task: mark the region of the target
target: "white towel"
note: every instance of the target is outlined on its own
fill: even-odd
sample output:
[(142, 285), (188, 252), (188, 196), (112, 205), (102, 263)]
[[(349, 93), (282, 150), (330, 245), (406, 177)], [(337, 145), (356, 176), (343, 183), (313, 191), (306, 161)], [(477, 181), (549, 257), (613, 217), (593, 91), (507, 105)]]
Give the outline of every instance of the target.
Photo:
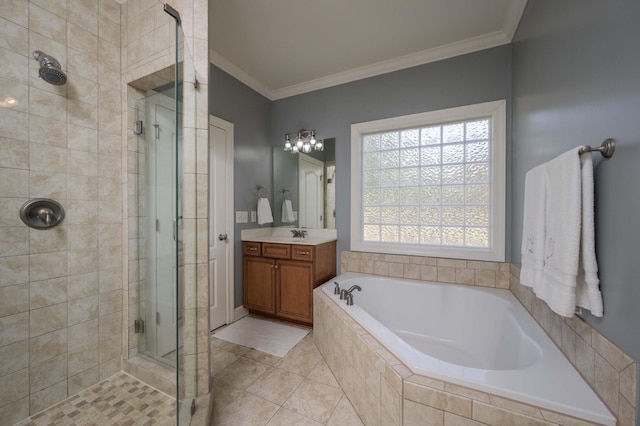
[(282, 223), (291, 223), (295, 221), (293, 213), (292, 205), (290, 200), (286, 199), (283, 203), (282, 208)]
[(595, 236), (594, 203), (593, 161), (590, 153), (586, 153), (581, 156), (582, 196), (582, 222), (581, 249), (576, 291), (577, 305), (590, 311), (592, 315), (599, 317), (603, 317), (603, 305), (602, 296), (599, 288), (598, 267), (595, 252)]
[(536, 292), (537, 296), (546, 302), (553, 311), (562, 316), (570, 317), (574, 315), (576, 303), (576, 281), (579, 260), (581, 227), (581, 174), (579, 153), (577, 148), (557, 157), (545, 164), (545, 191), (546, 195), (544, 265), (542, 281)]
[(260, 225), (274, 222), (271, 209), (268, 198), (259, 198), (257, 205), (257, 218), (259, 226)]
[[(536, 296), (547, 302), (550, 308), (559, 315), (567, 317), (574, 316), (576, 305), (589, 310), (595, 316), (602, 316), (603, 312), (601, 294), (598, 287), (597, 264), (595, 254), (593, 176), (591, 153), (580, 156), (578, 147), (528, 172), (525, 181), (525, 207), (523, 229), (521, 284), (533, 286)], [(543, 264), (541, 277), (539, 273), (540, 264), (539, 250), (543, 253), (542, 260)], [(540, 195), (540, 167), (542, 171), (544, 184)], [(536, 197), (543, 206), (535, 205)], [(542, 224), (537, 220), (543, 217)], [(544, 238), (538, 238), (542, 234)]]
[(545, 165), (540, 165), (528, 171), (525, 177), (525, 182), (523, 228), (521, 252), (522, 256), (521, 264), (520, 279), (521, 284), (534, 288), (534, 292), (539, 287), (542, 280), (542, 273), (544, 266), (545, 217)]

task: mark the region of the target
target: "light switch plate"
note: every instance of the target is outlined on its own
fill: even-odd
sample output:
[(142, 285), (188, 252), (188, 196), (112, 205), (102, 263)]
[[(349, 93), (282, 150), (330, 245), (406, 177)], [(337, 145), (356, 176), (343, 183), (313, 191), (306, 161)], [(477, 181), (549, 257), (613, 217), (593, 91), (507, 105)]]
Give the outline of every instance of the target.
[(251, 222), (256, 222), (257, 220), (257, 212), (255, 211), (251, 211)]
[(236, 211), (236, 223), (248, 223), (248, 212), (246, 211)]

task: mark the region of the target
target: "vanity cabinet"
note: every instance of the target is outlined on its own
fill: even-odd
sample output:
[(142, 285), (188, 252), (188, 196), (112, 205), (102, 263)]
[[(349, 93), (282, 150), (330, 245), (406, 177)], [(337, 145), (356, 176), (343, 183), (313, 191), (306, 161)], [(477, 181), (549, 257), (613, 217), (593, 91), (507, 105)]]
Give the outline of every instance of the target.
[(311, 325), (313, 321), (313, 289), (319, 285), (334, 277), (336, 272), (336, 241), (315, 245), (287, 244), (246, 241), (243, 244), (243, 306), (252, 312), (287, 320)]

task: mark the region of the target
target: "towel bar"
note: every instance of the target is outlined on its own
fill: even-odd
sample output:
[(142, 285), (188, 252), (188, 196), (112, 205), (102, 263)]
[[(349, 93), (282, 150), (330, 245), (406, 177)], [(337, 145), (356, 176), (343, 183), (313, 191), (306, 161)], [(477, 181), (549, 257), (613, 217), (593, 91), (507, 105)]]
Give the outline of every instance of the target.
[(593, 148), (588, 145), (580, 149), (579, 154), (596, 151), (601, 153), (603, 157), (608, 158), (612, 157), (615, 151), (615, 139), (608, 138), (598, 147)]
[(258, 184), (255, 188), (258, 193), (258, 198), (262, 197), (261, 196), (261, 191), (264, 190), (265, 192), (265, 193), (264, 197), (268, 197), (268, 189)]

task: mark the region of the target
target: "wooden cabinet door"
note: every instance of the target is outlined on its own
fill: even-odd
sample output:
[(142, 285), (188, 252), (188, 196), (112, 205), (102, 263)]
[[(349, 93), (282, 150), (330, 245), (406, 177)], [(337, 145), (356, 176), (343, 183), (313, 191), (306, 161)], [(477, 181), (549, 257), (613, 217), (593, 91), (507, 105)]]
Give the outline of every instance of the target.
[(299, 321), (310, 323), (312, 322), (312, 301), (313, 279), (313, 264), (308, 262), (304, 262), (280, 260), (277, 264), (276, 272), (277, 290), (276, 294), (277, 302), (277, 315), (283, 317)]
[(244, 258), (244, 263), (243, 267), (244, 271), (244, 286), (243, 291), (244, 307), (254, 310), (272, 314), (275, 313), (275, 275), (274, 260), (264, 258), (248, 256)]

